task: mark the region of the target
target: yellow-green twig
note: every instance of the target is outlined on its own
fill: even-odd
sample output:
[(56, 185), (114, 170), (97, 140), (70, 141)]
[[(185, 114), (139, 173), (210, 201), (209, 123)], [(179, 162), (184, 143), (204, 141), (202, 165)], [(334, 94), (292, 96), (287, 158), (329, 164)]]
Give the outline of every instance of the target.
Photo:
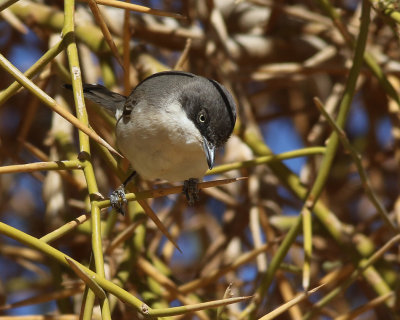
[(8, 72), (22, 85), (39, 98), (42, 102), (48, 106), (80, 130), (115, 154), (122, 156), (103, 139), (96, 133), (93, 130), (86, 126), (74, 116), (62, 107), (53, 99), (44, 92), (37, 86), (25, 76), (16, 68), (0, 53), (0, 66)]
[(13, 4), (14, 3), (18, 1), (19, 0), (1, 0), (0, 3), (0, 11), (2, 11)]
[[(91, 202), (91, 221), (92, 249), (95, 265), (96, 274), (105, 277), (103, 253), (101, 231), (101, 219), (100, 210), (94, 197), (98, 194), (98, 189), (90, 156), (90, 148), (88, 136), (79, 131), (80, 154), (80, 158), (87, 184)], [(74, 12), (75, 0), (64, 0), (64, 6), (65, 18), (62, 32), (67, 48), (67, 52), (72, 83), (76, 111), (79, 120), (87, 126), (89, 125), (88, 116), (83, 97), (83, 88), (77, 48), (74, 35)], [(109, 305), (108, 298), (104, 295), (101, 300), (101, 315), (103, 320), (111, 320), (111, 313)], [(94, 299), (89, 299), (85, 301), (91, 305), (86, 304), (84, 310), (83, 318), (89, 318), (93, 308), (91, 303)], [(88, 295), (92, 295), (99, 291), (93, 291), (94, 286), (88, 286), (93, 290), (88, 292)]]
[(57, 239), (61, 237), (89, 219), (90, 218), (90, 214), (84, 214), (65, 224), (59, 228), (51, 232), (40, 238), (41, 241), (48, 243)]
[[(364, 60), (366, 64), (378, 80), (387, 93), (396, 103), (400, 109), (400, 98), (396, 91), (389, 81), (388, 82), (387, 76), (377, 62), (373, 55), (369, 52), (364, 52)], [(332, 4), (330, 0), (316, 0), (325, 10), (326, 12), (332, 20), (335, 26), (342, 35), (348, 46), (353, 48), (355, 45), (354, 39), (348, 31), (346, 27), (342, 22), (339, 14)], [(368, 0), (375, 2), (378, 0)]]
[[(178, 194), (183, 192), (183, 186), (176, 186), (178, 187), (163, 188), (152, 190), (141, 191), (136, 193), (130, 193), (126, 194), (127, 201), (137, 201), (150, 198), (156, 198), (165, 196), (173, 194)], [(246, 179), (245, 176), (241, 178), (237, 178), (217, 180), (198, 183), (198, 189), (209, 188), (214, 187)], [(98, 202), (99, 208), (105, 208), (110, 206), (110, 200), (103, 200)]]
[(182, 294), (188, 294), (193, 291), (197, 289), (201, 288), (213, 281), (215, 281), (222, 276), (229, 272), (237, 269), (241, 266), (249, 262), (254, 259), (260, 254), (267, 251), (271, 244), (272, 243), (268, 243), (263, 245), (260, 247), (242, 255), (235, 261), (225, 266), (215, 270), (210, 271), (206, 275), (202, 277), (184, 284), (178, 287), (178, 291)]
[[(308, 206), (304, 206), (300, 214), (302, 216), (303, 234), (304, 244), (303, 242), (304, 254), (303, 272), (302, 283), (303, 289), (307, 291), (309, 289), (311, 272), (311, 268), (312, 246), (312, 213)], [(310, 204), (310, 208), (314, 206), (314, 204)]]
[(103, 34), (105, 39), (109, 46), (114, 56), (117, 60), (123, 69), (124, 68), (123, 63), (119, 54), (118, 51), (117, 47), (112, 38), (112, 36), (109, 30), (107, 25), (104, 20), (101, 13), (95, 0), (87, 0), (87, 1), (95, 19)]
[[(361, 274), (370, 270), (372, 265), (376, 263), (383, 255), (385, 253), (397, 243), (400, 241), (400, 235), (396, 235), (386, 243), (370, 257), (368, 259), (364, 259), (360, 261), (358, 266), (346, 280), (341, 284), (337, 286), (315, 304), (313, 308), (304, 316), (304, 319), (312, 319), (315, 312), (320, 308), (324, 306), (335, 298), (339, 293), (344, 291), (347, 288), (355, 281), (356, 281)], [(391, 292), (390, 290), (389, 290), (380, 296), (383, 296)], [(393, 304), (394, 300), (390, 299), (388, 304)]]
[(0, 167), (0, 174), (14, 173), (29, 172), (48, 170), (65, 170), (82, 169), (81, 163), (77, 160), (66, 160), (64, 161), (38, 162), (26, 164), (14, 165), (4, 166)]
[(273, 319), (284, 312), (285, 312), (293, 306), (308, 298), (309, 296), (317, 291), (322, 287), (325, 285), (321, 285), (319, 286), (306, 292), (301, 293), (296, 296), (296, 297), (280, 306), (264, 316), (259, 319), (260, 320), (269, 320)]
[(225, 299), (206, 302), (196, 304), (188, 305), (177, 307), (173, 307), (165, 309), (153, 309), (143, 313), (149, 316), (158, 317), (172, 316), (182, 314), (184, 314), (196, 311), (219, 307), (248, 300), (252, 298), (251, 296), (246, 296), (244, 297), (237, 297)]
[[(160, 16), (171, 17), (179, 19), (184, 19), (184, 17), (180, 14), (167, 12), (165, 11), (158, 10), (143, 6), (130, 3), (122, 2), (124, 1), (106, 0), (95, 0), (98, 4), (115, 7), (117, 8), (126, 9), (137, 12), (141, 13), (145, 13)], [(87, 0), (81, 0), (84, 1), (89, 1)]]
[[(36, 249), (65, 266), (70, 267), (65, 258), (72, 259), (65, 254), (42, 241), (32, 236), (10, 226), (0, 222), (0, 233), (24, 244), (32, 248)], [(74, 262), (88, 274), (105, 290), (115, 295), (136, 309), (141, 311), (142, 302), (131, 294), (99, 275), (74, 260)]]
[[(61, 40), (51, 48), (23, 74), (28, 78), (32, 78), (36, 74), (42, 70), (45, 66), (65, 48), (65, 43)], [(4, 90), (0, 92), (0, 105), (4, 104), (9, 98), (13, 96), (22, 85), (17, 80)]]
[(156, 309), (151, 309), (134, 296), (117, 285), (92, 271), (63, 253), (40, 240), (32, 236), (10, 226), (0, 222), (0, 233), (24, 244), (32, 248), (34, 248), (47, 255), (59, 263), (69, 268), (70, 266), (66, 259), (67, 258), (72, 261), (89, 276), (104, 290), (116, 296), (121, 300), (133, 307), (144, 316), (150, 316), (157, 317), (178, 315), (200, 310), (212, 308), (216, 308), (220, 306), (243, 301), (250, 299), (252, 297), (239, 297), (196, 304), (170, 308)]
[[(386, 0), (369, 0), (373, 6), (374, 4), (376, 9), (380, 12), (382, 12), (385, 16), (390, 17), (394, 21), (399, 24), (400, 24), (400, 6), (398, 1), (394, 1)], [(394, 7), (397, 6), (397, 9)]]
[[(315, 212), (317, 216), (340, 245), (342, 241), (341, 231), (337, 224), (327, 221), (324, 212), (316, 202), (322, 191), (329, 174), (338, 145), (338, 138), (335, 132), (330, 137), (325, 155), (322, 162), (316, 179), (309, 193), (301, 186), (297, 184), (298, 179), (289, 174), (285, 174), (285, 182), (291, 186), (292, 190), (296, 192), (301, 198), (305, 199), (305, 204), (311, 211), (315, 203), (316, 208)], [(343, 126), (347, 118), (348, 113), (355, 90), (356, 81), (362, 65), (368, 31), (370, 5), (364, 0), (362, 14), (360, 30), (356, 45), (353, 65), (351, 69), (347, 80), (345, 92), (341, 103), (337, 122), (339, 126)], [(275, 273), (301, 228), (302, 215), (300, 215), (287, 234), (284, 240), (271, 261), (268, 269), (262, 280), (261, 284), (257, 291), (253, 302), (240, 314), (240, 319), (248, 318), (249, 315), (253, 315), (258, 306), (260, 299), (264, 297), (273, 279)], [(288, 171), (277, 164), (271, 164), (272, 169), (278, 171)], [(375, 290), (386, 293), (387, 287), (379, 287), (374, 286)], [(266, 146), (254, 146), (265, 152)]]
[[(129, 95), (131, 91), (130, 78), (130, 68), (131, 62), (130, 64), (131, 54), (130, 42), (131, 38), (130, 21), (130, 11), (126, 8), (124, 13), (123, 32), (123, 55), (124, 77), (123, 76), (124, 83), (124, 91), (125, 95)], [(130, 1), (126, 0), (126, 3)]]
[[(231, 295), (232, 297), (232, 283), (229, 283), (229, 284), (226, 290), (225, 291), (223, 298), (225, 299), (230, 297)], [(217, 309), (217, 320), (221, 320), (223, 316), (224, 306), (222, 306)]]
[(397, 234), (399, 231), (398, 227), (390, 220), (389, 215), (385, 208), (381, 203), (372, 188), (369, 181), (368, 176), (362, 164), (361, 160), (361, 156), (352, 146), (344, 130), (339, 127), (327, 112), (323, 106), (322, 102), (318, 98), (314, 98), (315, 104), (319, 110), (327, 120), (328, 122), (335, 131), (344, 147), (350, 154), (356, 166), (365, 192), (367, 196), (375, 207), (377, 211), (383, 220), (392, 231)]
[(360, 306), (348, 313), (340, 315), (333, 320), (350, 320), (358, 318), (358, 316), (368, 311), (372, 310), (389, 299), (391, 299), (395, 296), (395, 292), (391, 291), (384, 295), (380, 296), (379, 296)]
[(300, 149), (282, 153), (275, 155), (273, 154), (265, 156), (258, 157), (252, 160), (220, 165), (210, 170), (205, 174), (209, 175), (218, 174), (234, 170), (245, 168), (250, 168), (259, 165), (264, 164), (275, 161), (280, 161), (300, 157), (319, 154), (324, 154), (327, 148), (323, 147), (310, 147), (308, 148)]
[(70, 258), (66, 257), (66, 261), (67, 261), (71, 268), (83, 282), (87, 285), (88, 285), (98, 298), (103, 300), (106, 299), (106, 295), (103, 289), (77, 264), (72, 260)]

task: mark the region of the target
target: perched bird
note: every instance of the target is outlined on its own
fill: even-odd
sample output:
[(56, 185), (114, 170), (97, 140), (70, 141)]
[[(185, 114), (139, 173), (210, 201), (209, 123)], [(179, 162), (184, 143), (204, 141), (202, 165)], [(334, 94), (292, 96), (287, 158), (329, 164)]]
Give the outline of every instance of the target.
[[(147, 180), (163, 179), (172, 182), (184, 181), (184, 192), (191, 206), (198, 198), (197, 183), (204, 175), (208, 168), (212, 169), (214, 162), (215, 150), (226, 142), (233, 130), (236, 119), (236, 109), (234, 100), (225, 87), (215, 81), (186, 72), (174, 71), (155, 73), (141, 82), (128, 97), (111, 91), (100, 85), (84, 85), (84, 97), (100, 105), (113, 113), (117, 119), (116, 132), (117, 145), (122, 153), (129, 161), (136, 172), (143, 178)], [(126, 202), (124, 190), (128, 180), (110, 196), (113, 207), (121, 206), (121, 200)]]

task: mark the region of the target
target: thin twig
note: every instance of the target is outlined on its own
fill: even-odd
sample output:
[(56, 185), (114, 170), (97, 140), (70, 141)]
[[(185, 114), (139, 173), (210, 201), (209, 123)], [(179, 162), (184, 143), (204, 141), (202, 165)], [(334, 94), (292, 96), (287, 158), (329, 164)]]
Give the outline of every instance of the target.
[[(126, 9), (137, 12), (150, 14), (159, 16), (170, 17), (178, 19), (186, 19), (180, 14), (167, 12), (150, 8), (148, 7), (143, 6), (125, 2), (112, 0), (95, 0), (97, 4), (98, 4), (115, 7), (117, 8)], [(86, 2), (90, 0), (80, 0)]]
[[(125, 194), (127, 201), (137, 201), (150, 198), (155, 198), (162, 197), (173, 194), (179, 194), (183, 192), (183, 186), (176, 186), (178, 187), (163, 188), (152, 190), (148, 190), (137, 192), (136, 194), (132, 193)], [(215, 187), (247, 179), (246, 177), (242, 177), (236, 178), (217, 180), (197, 183), (199, 189)], [(99, 209), (100, 208), (110, 207), (110, 200), (104, 200), (98, 202)]]
[(86, 126), (74, 116), (59, 105), (54, 99), (49, 96), (44, 92), (25, 76), (16, 68), (0, 53), (0, 66), (4, 68), (8, 72), (22, 85), (35, 95), (44, 103), (80, 130), (86, 134), (94, 140), (104, 146), (113, 153), (122, 157), (117, 151), (113, 148), (93, 130)]
[(183, 68), (183, 66), (187, 59), (191, 47), (192, 41), (191, 37), (190, 39), (189, 37), (186, 41), (184, 49), (181, 54), (173, 69), (176, 70), (182, 70)]
[(314, 99), (314, 103), (318, 109), (327, 120), (330, 125), (337, 134), (344, 148), (348, 151), (354, 162), (356, 166), (364, 189), (367, 196), (370, 200), (383, 220), (386, 224), (395, 234), (399, 233), (399, 229), (389, 217), (389, 214), (379, 200), (377, 196), (373, 190), (371, 185), (367, 174), (362, 164), (362, 157), (351, 144), (347, 137), (345, 131), (338, 126), (332, 118), (326, 111), (321, 101), (316, 97)]
[(124, 65), (114, 41), (106, 23), (103, 18), (101, 13), (95, 0), (87, 0), (87, 1), (95, 19), (97, 24), (98, 24), (104, 36), (104, 38), (108, 44), (110, 48), (112, 53), (117, 60), (123, 69)]

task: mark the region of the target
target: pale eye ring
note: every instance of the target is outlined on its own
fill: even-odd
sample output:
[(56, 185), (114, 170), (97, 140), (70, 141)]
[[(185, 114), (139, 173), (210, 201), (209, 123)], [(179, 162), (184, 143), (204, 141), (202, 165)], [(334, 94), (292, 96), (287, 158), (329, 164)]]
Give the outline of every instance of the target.
[(204, 112), (200, 112), (198, 115), (198, 122), (203, 123), (207, 122), (206, 121), (206, 114)]

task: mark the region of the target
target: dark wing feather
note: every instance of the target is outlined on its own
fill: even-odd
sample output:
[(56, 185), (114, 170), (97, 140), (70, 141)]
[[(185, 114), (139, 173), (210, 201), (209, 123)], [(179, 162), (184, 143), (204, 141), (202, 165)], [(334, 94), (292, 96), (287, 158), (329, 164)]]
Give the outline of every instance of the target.
[[(126, 100), (126, 96), (110, 91), (105, 87), (101, 85), (97, 84), (84, 84), (83, 87), (84, 97), (100, 105), (115, 114), (117, 110), (122, 110)], [(67, 84), (63, 86), (68, 89), (72, 90), (72, 86)]]

